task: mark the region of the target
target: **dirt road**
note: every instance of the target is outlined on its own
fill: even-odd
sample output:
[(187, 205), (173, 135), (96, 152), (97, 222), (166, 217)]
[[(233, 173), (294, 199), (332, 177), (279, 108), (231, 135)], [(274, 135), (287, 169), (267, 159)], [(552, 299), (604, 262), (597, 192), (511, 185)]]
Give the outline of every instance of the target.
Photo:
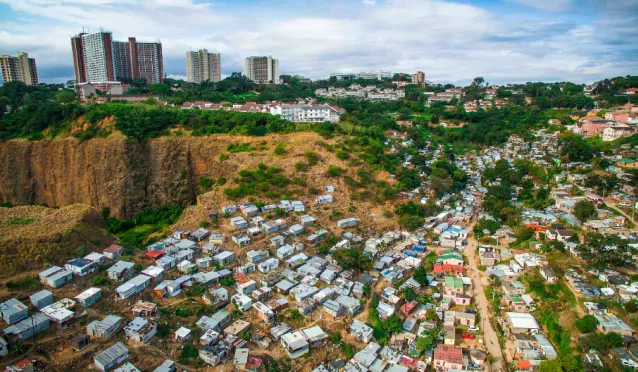
[(485, 295), (484, 288), (477, 265), (476, 251), (478, 243), (473, 237), (469, 237), (467, 245), (463, 252), (468, 260), (470, 268), (469, 273), (473, 283), (474, 298), (477, 310), (479, 311), (481, 321), (480, 325), (482, 329), (484, 342), (488, 351), (493, 357), (493, 361), (491, 371), (498, 372), (506, 371), (505, 367), (506, 363), (499, 343), (497, 335), (491, 323), (492, 315), (489, 310), (489, 303)]
[[(479, 271), (477, 263), (478, 258), (477, 253), (478, 242), (473, 235), (468, 238), (468, 243), (463, 252), (469, 264), (470, 269), (469, 274), (473, 284), (474, 299), (476, 307), (479, 312), (481, 321), (480, 326), (483, 333), (483, 339), (489, 353), (493, 356), (493, 360), (490, 371), (499, 372), (503, 372), (507, 371), (507, 362), (504, 357), (497, 335), (491, 322), (492, 316), (489, 309), (489, 303), (485, 295), (484, 286), (489, 284), (488, 278), (482, 277), (483, 273)], [(476, 222), (476, 217), (474, 217), (472, 222), (467, 230), (471, 233)]]
[[(605, 204), (615, 209), (624, 216), (627, 220), (631, 221), (635, 224), (638, 224), (638, 220), (634, 220), (630, 214), (625, 213), (625, 211), (621, 209), (620, 205), (615, 201), (613, 199), (607, 198), (603, 200)], [(638, 214), (635, 215), (638, 216)]]

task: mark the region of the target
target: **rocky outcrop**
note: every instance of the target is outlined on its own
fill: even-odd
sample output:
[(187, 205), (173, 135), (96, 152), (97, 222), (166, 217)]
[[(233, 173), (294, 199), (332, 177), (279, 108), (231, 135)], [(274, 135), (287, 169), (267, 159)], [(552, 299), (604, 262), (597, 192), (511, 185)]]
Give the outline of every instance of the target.
[(90, 205), (98, 209), (110, 207), (112, 217), (125, 218), (130, 217), (136, 212), (147, 207), (179, 203), (190, 203), (195, 201), (197, 192), (197, 177), (204, 174), (213, 175), (224, 165), (218, 161), (218, 154), (224, 151), (226, 144), (216, 141), (211, 137), (164, 137), (142, 143), (129, 140), (120, 135), (113, 135), (107, 138), (98, 138), (80, 142), (73, 138), (37, 141), (15, 140), (0, 143), (0, 202), (16, 205), (29, 205), (64, 206), (77, 203)]

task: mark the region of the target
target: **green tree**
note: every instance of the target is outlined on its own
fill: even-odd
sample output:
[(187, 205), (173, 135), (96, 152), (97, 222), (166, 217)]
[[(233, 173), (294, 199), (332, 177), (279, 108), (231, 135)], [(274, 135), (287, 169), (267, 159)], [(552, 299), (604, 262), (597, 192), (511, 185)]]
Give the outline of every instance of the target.
[(59, 92), (58, 92), (55, 97), (56, 102), (60, 103), (61, 104), (70, 103), (76, 100), (76, 95), (73, 91), (67, 90), (63, 90)]
[(582, 222), (586, 221), (594, 215), (596, 211), (595, 205), (591, 201), (583, 199), (576, 203), (574, 210), (574, 215)]
[(397, 334), (401, 332), (403, 328), (402, 325), (403, 323), (401, 319), (396, 315), (392, 315), (386, 319), (382, 322), (382, 326), (386, 332), (393, 334)]
[(401, 292), (405, 301), (413, 301), (416, 297), (416, 295), (414, 289), (411, 287), (405, 287)]
[(594, 316), (590, 315), (585, 315), (585, 316), (575, 322), (575, 325), (580, 332), (583, 333), (588, 333), (593, 332), (596, 330), (598, 323), (597, 319)]
[(416, 342), (416, 348), (421, 352), (432, 349), (433, 344), (433, 340), (434, 342), (432, 335), (428, 334), (423, 335), (425, 336), (421, 336), (417, 337)]
[(435, 310), (431, 308), (426, 311), (426, 318), (427, 320), (431, 320), (438, 321), (439, 318)]

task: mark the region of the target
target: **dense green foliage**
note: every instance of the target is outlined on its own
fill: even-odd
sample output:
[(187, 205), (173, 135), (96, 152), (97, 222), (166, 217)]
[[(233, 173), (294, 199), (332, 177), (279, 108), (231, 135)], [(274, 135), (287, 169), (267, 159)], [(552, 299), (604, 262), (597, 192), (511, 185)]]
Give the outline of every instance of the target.
[(239, 176), (234, 180), (239, 185), (235, 187), (224, 188), (224, 192), (227, 197), (231, 199), (237, 199), (248, 196), (254, 196), (262, 194), (267, 197), (272, 199), (279, 198), (288, 193), (286, 186), (290, 184), (290, 180), (283, 174), (280, 168), (269, 167), (260, 162), (257, 169), (253, 171), (245, 169), (239, 171)]
[(340, 266), (345, 269), (349, 269), (370, 270), (373, 265), (373, 260), (368, 255), (364, 254), (361, 250), (353, 248), (347, 248), (338, 250), (332, 254), (333, 258), (337, 261)]
[(176, 222), (185, 208), (181, 205), (174, 205), (169, 207), (160, 207), (143, 210), (135, 214), (135, 216), (126, 220), (118, 220), (109, 216), (110, 212), (106, 207), (102, 212), (102, 216), (106, 219), (108, 232), (117, 236), (121, 244), (127, 247), (139, 247), (148, 243), (149, 236), (155, 233), (162, 231)]
[(597, 233), (585, 233), (584, 244), (579, 245), (578, 248), (583, 259), (587, 260), (588, 264), (601, 269), (609, 267), (621, 267), (626, 263), (631, 261), (633, 256), (637, 253), (635, 248), (631, 247), (626, 240), (617, 235), (605, 235)]
[(598, 323), (597, 319), (594, 316), (590, 315), (585, 315), (585, 316), (575, 322), (575, 325), (578, 330), (582, 333), (590, 333), (595, 331), (597, 327)]
[(579, 341), (580, 345), (583, 350), (589, 350), (593, 349), (601, 353), (606, 351), (614, 347), (619, 347), (623, 345), (623, 339), (621, 335), (613, 332), (607, 333), (592, 333), (582, 337)]
[(582, 222), (586, 221), (594, 215), (596, 211), (595, 205), (590, 201), (585, 199), (581, 199), (583, 200), (578, 201), (574, 207), (574, 215)]

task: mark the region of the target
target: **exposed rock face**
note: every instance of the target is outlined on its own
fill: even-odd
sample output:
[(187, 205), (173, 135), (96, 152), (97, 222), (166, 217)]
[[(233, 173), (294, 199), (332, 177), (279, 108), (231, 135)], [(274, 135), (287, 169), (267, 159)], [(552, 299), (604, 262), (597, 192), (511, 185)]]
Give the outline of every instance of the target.
[(218, 160), (219, 153), (224, 151), (226, 144), (219, 143), (212, 137), (164, 137), (141, 143), (130, 141), (121, 136), (114, 135), (108, 138), (93, 139), (80, 143), (73, 138), (37, 141), (16, 140), (0, 143), (0, 202), (7, 202), (16, 205), (31, 205), (64, 206), (77, 203), (90, 205), (98, 209), (109, 206), (112, 216), (119, 218), (131, 217), (137, 211), (152, 206), (194, 202), (197, 191), (197, 176), (203, 174), (214, 174), (222, 165)]

